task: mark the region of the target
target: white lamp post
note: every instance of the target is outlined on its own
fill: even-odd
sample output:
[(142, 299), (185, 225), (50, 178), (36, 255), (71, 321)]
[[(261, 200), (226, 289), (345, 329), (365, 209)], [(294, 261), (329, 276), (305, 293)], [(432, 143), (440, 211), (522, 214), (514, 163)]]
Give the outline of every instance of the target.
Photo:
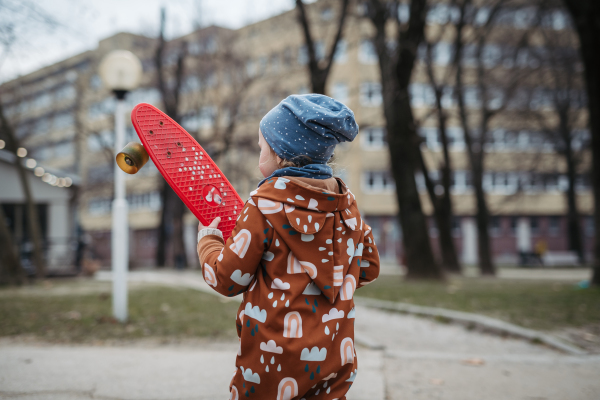
[[(112, 304), (113, 308), (113, 316), (119, 321), (124, 323), (127, 319), (127, 288), (128, 250), (129, 246), (128, 239), (128, 206), (125, 194), (125, 176), (123, 171), (115, 167), (114, 177), (115, 183), (115, 193), (112, 208), (112, 230), (111, 245), (113, 288)], [(114, 92), (117, 100), (115, 111), (115, 157), (125, 144), (125, 121), (124, 117), (125, 107), (124, 100), (127, 92), (137, 88), (142, 76), (142, 66), (140, 61), (133, 53), (123, 50), (115, 50), (106, 55), (99, 65), (99, 73), (105, 85)]]

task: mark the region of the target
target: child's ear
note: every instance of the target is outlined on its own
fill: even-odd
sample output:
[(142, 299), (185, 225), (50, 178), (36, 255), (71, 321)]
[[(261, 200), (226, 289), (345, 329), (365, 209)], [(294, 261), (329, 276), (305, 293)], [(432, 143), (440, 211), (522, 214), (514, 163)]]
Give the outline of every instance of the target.
[(282, 165), (281, 164), (283, 161), (283, 159), (277, 155), (276, 156), (276, 160), (278, 165)]

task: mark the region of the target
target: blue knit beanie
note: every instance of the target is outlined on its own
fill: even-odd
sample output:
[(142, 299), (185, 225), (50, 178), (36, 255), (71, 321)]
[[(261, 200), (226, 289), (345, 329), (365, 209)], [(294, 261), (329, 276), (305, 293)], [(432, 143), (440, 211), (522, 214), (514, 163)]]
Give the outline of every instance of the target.
[(304, 95), (291, 95), (282, 101), (264, 116), (260, 123), (260, 129), (266, 141), (279, 157), (286, 160), (293, 160), (300, 156), (309, 156), (313, 163), (326, 163), (331, 157), (337, 144), (341, 142), (352, 141), (358, 133), (359, 128), (355, 120), (353, 112), (346, 106), (340, 102), (326, 96), (318, 94), (308, 94)]

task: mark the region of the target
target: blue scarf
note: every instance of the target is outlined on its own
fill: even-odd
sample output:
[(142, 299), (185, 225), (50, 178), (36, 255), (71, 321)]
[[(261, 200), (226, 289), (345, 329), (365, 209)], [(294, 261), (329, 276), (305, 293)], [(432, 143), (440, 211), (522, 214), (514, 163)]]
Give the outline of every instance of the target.
[(333, 177), (333, 171), (331, 167), (326, 164), (308, 164), (301, 167), (287, 167), (279, 169), (275, 171), (268, 177), (262, 180), (258, 185), (259, 188), (264, 182), (275, 177), (289, 176), (294, 177), (300, 177), (316, 179), (327, 179)]

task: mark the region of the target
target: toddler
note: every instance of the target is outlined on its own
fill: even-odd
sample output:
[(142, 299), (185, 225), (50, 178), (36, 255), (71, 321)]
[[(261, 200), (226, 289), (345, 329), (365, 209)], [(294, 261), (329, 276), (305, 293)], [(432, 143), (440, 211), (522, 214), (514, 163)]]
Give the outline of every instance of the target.
[(260, 155), (259, 168), (265, 178), (251, 194), (240, 215), (231, 237), (224, 243), (216, 218), (208, 227), (199, 224), (198, 253), (205, 281), (218, 292), (229, 297), (243, 293), (243, 300), (236, 318), (237, 331), (240, 342), (236, 363), (236, 370), (230, 385), (230, 399), (252, 398), (264, 400), (319, 399), (344, 399), (357, 374), (357, 359), (354, 347), (354, 290), (376, 279), (379, 273), (379, 258), (371, 230), (361, 218), (354, 196), (341, 179), (333, 177), (332, 168), (327, 165), (338, 142), (354, 140), (359, 130), (352, 111), (340, 102), (323, 95), (290, 95), (267, 114), (260, 123), (259, 137)]

